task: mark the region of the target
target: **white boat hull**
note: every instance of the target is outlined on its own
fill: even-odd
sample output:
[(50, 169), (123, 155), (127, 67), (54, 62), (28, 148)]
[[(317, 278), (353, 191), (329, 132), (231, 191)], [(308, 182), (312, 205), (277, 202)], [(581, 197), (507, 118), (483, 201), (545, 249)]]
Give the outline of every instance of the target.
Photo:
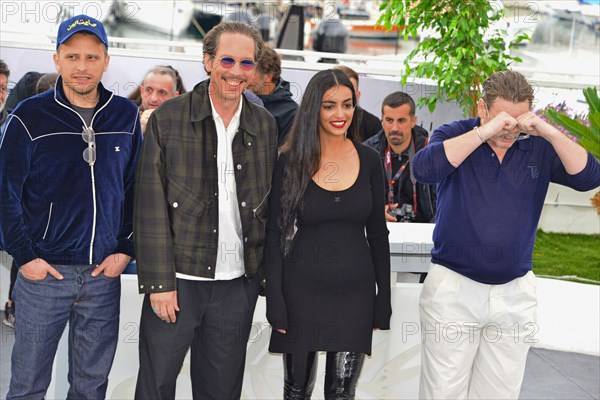
[(147, 29), (175, 36), (178, 36), (187, 29), (191, 22), (194, 11), (194, 5), (190, 0), (138, 1), (126, 1), (120, 0), (119, 5), (118, 18), (121, 20), (130, 24), (138, 24)]

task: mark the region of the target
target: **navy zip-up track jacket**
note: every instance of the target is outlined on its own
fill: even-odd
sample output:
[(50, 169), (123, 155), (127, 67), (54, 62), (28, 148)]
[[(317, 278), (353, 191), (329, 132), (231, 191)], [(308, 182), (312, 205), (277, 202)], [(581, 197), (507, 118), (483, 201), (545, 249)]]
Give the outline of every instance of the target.
[(0, 137), (0, 245), (11, 254), (19, 266), (39, 257), (51, 264), (68, 265), (98, 264), (114, 252), (134, 256), (132, 232), (133, 190), (135, 166), (141, 142), (141, 133), (137, 107), (129, 100), (115, 95), (99, 84), (100, 97), (91, 123), (95, 136), (97, 157), (92, 167), (83, 158), (83, 152), (88, 146), (81, 135), (86, 124), (64, 95), (60, 77), (54, 89), (21, 102), (8, 118)]

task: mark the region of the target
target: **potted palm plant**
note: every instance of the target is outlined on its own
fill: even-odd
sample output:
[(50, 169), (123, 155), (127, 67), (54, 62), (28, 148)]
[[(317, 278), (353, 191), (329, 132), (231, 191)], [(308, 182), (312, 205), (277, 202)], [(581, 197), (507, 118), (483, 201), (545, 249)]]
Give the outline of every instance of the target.
[[(564, 112), (564, 108), (558, 107), (547, 107), (543, 113), (548, 119), (556, 125), (562, 127), (563, 132), (567, 133), (573, 137), (583, 147), (600, 160), (600, 100), (597, 89), (591, 87), (583, 90), (584, 97), (589, 108), (587, 119), (587, 124), (585, 118), (574, 118), (568, 115)], [(599, 215), (600, 213), (600, 190), (592, 199), (592, 203), (595, 207)]]

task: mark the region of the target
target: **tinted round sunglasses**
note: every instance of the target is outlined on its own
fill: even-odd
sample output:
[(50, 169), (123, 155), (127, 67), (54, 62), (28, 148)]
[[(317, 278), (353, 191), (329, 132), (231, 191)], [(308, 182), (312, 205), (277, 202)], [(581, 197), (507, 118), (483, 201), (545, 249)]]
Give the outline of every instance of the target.
[[(234, 67), (237, 62), (234, 58), (225, 56), (218, 59), (217, 59), (220, 63), (223, 68), (228, 69)], [(256, 65), (254, 61), (249, 59), (243, 59), (239, 61), (240, 67), (242, 70), (247, 71), (254, 69), (255, 65)]]

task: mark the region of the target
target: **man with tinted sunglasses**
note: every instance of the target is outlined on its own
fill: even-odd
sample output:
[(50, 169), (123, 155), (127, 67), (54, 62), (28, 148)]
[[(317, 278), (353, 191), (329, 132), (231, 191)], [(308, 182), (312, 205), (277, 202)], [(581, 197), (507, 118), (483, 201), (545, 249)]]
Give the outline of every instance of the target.
[(483, 84), (482, 97), (478, 103), (478, 117), (443, 125), (433, 132), (429, 145), (416, 154), (413, 165), (416, 179), (425, 184), (437, 184), (437, 206), (436, 225), (433, 236), (432, 262), (420, 296), (420, 313), (423, 338), (420, 395), (421, 399), (518, 399), (530, 343), (535, 343), (538, 330), (536, 323), (536, 279), (532, 271), (532, 256), (538, 223), (549, 183), (554, 182), (581, 191), (592, 190), (600, 185), (600, 163), (580, 146), (531, 111), (534, 98), (534, 89), (520, 73), (506, 70), (492, 74)]
[(141, 139), (137, 108), (132, 102), (105, 89), (100, 81), (109, 64), (107, 35), (100, 21), (85, 15), (79, 15), (65, 21), (59, 26), (54, 60), (59, 76), (53, 89), (21, 102), (9, 117), (0, 141), (0, 242), (20, 267), (13, 295), (19, 306), (16, 310), (16, 333), (12, 356), (10, 388), (7, 399), (44, 398), (51, 379), (53, 361), (60, 337), (69, 322), (69, 398), (100, 399), (105, 397), (109, 374), (116, 348), (119, 330), (120, 292), (120, 275), (134, 253), (132, 238), (133, 180)]
[(176, 380), (187, 352), (191, 348), (191, 375), (193, 398), (198, 399), (240, 399), (247, 341), (261, 278), (266, 216), (272, 175), (277, 155), (277, 129), (273, 117), (263, 108), (248, 102), (243, 92), (252, 76), (264, 45), (259, 32), (248, 25), (236, 22), (223, 22), (212, 29), (203, 40), (204, 63), (209, 79), (199, 83), (189, 92), (162, 104), (149, 118), (138, 169), (134, 223), (136, 234), (136, 251), (140, 292), (145, 294), (140, 325), (140, 366), (135, 397), (141, 399), (174, 399), (176, 392)]

